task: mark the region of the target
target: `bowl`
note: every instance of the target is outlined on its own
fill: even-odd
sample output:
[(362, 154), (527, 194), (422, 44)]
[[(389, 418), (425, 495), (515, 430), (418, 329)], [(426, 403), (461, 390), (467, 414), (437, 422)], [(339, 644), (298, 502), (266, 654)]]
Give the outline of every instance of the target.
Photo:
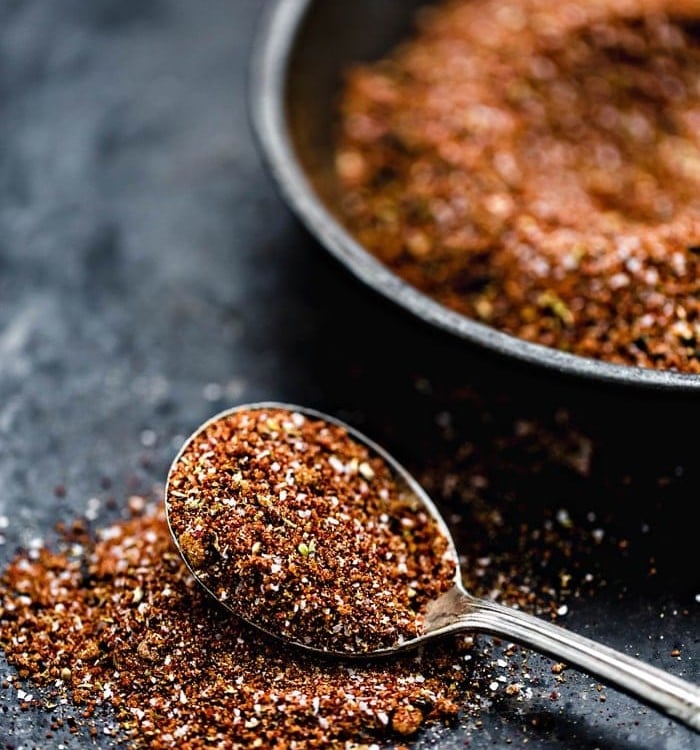
[(264, 158), (285, 200), (324, 247), (365, 284), (425, 322), (491, 352), (552, 371), (584, 379), (666, 391), (700, 390), (700, 376), (696, 375), (616, 364), (571, 354), (517, 338), (451, 310), (403, 281), (357, 242), (339, 219), (339, 192), (334, 173), (334, 135), (336, 131), (338, 101), (343, 72), (353, 63), (378, 59), (409, 33), (417, 9), (427, 3), (415, 0), (272, 0), (263, 14), (252, 57), (250, 98), (252, 121)]

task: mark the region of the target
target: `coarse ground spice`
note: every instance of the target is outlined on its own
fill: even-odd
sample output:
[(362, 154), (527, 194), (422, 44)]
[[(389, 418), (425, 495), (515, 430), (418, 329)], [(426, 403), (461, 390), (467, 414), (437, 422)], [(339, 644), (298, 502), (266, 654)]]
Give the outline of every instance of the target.
[[(99, 747), (122, 741), (134, 748), (274, 747), (305, 748), (339, 746), (347, 750), (412, 742), (401, 735), (461, 712), (460, 731), (467, 740), (495, 720), (515, 748), (536, 741), (561, 724), (570, 742), (585, 742), (595, 722), (639, 732), (640, 713), (620, 711), (602, 686), (526, 650), (486, 638), (449, 640), (395, 660), (344, 664), (282, 647), (221, 608), (195, 584), (172, 544), (157, 496), (144, 510), (144, 498), (133, 497), (127, 503), (135, 518), (101, 527), (96, 545), (81, 523), (67, 530), (65, 545), (21, 551), (0, 576), (0, 646), (18, 674), (2, 674), (0, 712), (15, 704), (30, 712), (51, 711), (53, 736), (44, 745), (55, 746), (64, 731), (99, 733)], [(562, 621), (592, 608), (604, 613), (625, 600), (659, 607), (659, 619), (626, 642), (631, 647), (658, 636), (661, 656), (681, 646), (668, 638), (677, 619), (693, 622), (697, 580), (686, 561), (694, 540), (694, 526), (682, 523), (698, 478), (693, 448), (680, 438), (658, 444), (632, 430), (623, 441), (605, 419), (595, 428), (582, 430), (580, 416), (524, 406), (520, 390), (494, 400), (463, 384), (450, 388), (418, 378), (413, 396), (415, 426), (407, 443), (411, 468), (441, 507), (459, 544), (465, 587), (474, 594)], [(683, 643), (681, 673), (693, 679), (692, 642)], [(584, 707), (592, 723), (581, 722), (576, 707)], [(12, 520), (0, 515), (0, 529), (12, 528)], [(107, 502), (104, 512), (115, 513), (122, 505)], [(109, 721), (112, 710), (120, 726)]]
[(700, 373), (700, 2), (696, 0), (451, 0), (421, 15), (417, 36), (377, 63), (350, 70), (342, 100), (342, 126), (335, 158), (345, 221), (361, 243), (403, 278), (450, 308), (521, 338), (585, 356), (636, 366)]
[(87, 720), (99, 705), (111, 705), (122, 728), (116, 739), (126, 739), (130, 747), (167, 748), (310, 748), (371, 740), (378, 735), (412, 735), (425, 721), (455, 717), (459, 702), (469, 699), (463, 656), (471, 647), (468, 638), (398, 660), (358, 665), (314, 658), (266, 637), (215, 603), (194, 581), (174, 547), (159, 503), (156, 509), (101, 530), (95, 545), (82, 533), (63, 552), (56, 553), (45, 548), (17, 556), (0, 579), (0, 644), (21, 676), (51, 687), (57, 696), (68, 694), (74, 703), (84, 707)]
[(183, 555), (198, 579), (220, 600), (245, 619), (272, 633), (324, 651), (360, 654), (398, 646), (422, 633), (425, 606), (453, 586), (456, 564), (450, 544), (421, 502), (394, 476), (386, 462), (349, 435), (344, 427), (279, 408), (242, 409), (216, 418), (191, 439), (173, 466), (168, 481), (168, 519)]

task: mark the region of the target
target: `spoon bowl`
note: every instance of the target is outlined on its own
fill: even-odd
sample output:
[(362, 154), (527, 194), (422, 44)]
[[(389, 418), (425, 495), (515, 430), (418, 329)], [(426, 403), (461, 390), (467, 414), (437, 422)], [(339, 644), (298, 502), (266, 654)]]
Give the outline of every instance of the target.
[[(219, 413), (199, 427), (185, 443), (175, 458), (168, 475), (165, 497), (167, 521), (176, 547), (194, 577), (212, 597), (232, 612), (274, 637), (283, 639), (305, 649), (329, 656), (365, 658), (392, 655), (418, 646), (436, 638), (459, 632), (483, 633), (514, 642), (567, 663), (629, 694), (694, 729), (700, 732), (700, 688), (686, 681), (599, 643), (529, 614), (491, 601), (474, 597), (464, 589), (455, 545), (448, 528), (437, 507), (412, 475), (384, 449), (357, 430), (338, 419), (315, 410), (283, 403), (263, 402), (243, 405)], [(234, 415), (267, 410), (286, 413), (292, 418), (296, 415), (340, 428), (374, 459), (380, 459), (387, 468), (401, 495), (410, 498), (411, 505), (427, 515), (432, 521), (436, 541), (441, 538), (446, 542), (445, 556), (453, 563), (454, 575), (442, 592), (425, 605), (424, 612), (416, 616), (416, 636), (373, 647), (359, 646), (351, 649), (339, 650), (276, 630), (248, 614), (241, 601), (217, 592), (198, 565), (194, 565), (172, 522), (173, 478), (186, 451), (211, 426)]]
[[(215, 599), (223, 606), (252, 625), (274, 637), (280, 637), (280, 633), (245, 615), (233, 600), (220, 597), (214, 590), (212, 586), (191, 563), (171, 522), (171, 505), (169, 489), (174, 470), (192, 442), (213, 424), (225, 418), (238, 413), (263, 410), (283, 410), (340, 427), (354, 440), (368, 449), (370, 453), (381, 458), (391, 471), (394, 480), (404, 493), (417, 501), (433, 520), (442, 537), (447, 541), (448, 555), (454, 562), (453, 588), (461, 586), (461, 579), (456, 548), (449, 529), (433, 501), (411, 474), (383, 448), (363, 434), (341, 420), (313, 409), (277, 402), (258, 402), (238, 406), (218, 413), (198, 427), (187, 439), (172, 462), (166, 485), (165, 501), (166, 517), (171, 536), (179, 553), (195, 580)], [(284, 640), (319, 654), (349, 658), (382, 657), (417, 648), (425, 641), (425, 634), (398, 642), (386, 648), (360, 649), (351, 652), (319, 647), (292, 637)], [(436, 616), (440, 608), (439, 603), (435, 611)]]

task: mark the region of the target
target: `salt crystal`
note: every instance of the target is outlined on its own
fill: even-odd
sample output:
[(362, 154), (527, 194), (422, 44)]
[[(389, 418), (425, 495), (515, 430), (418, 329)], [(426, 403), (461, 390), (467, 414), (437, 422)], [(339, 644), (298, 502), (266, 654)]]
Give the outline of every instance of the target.
[(335, 456), (331, 456), (328, 460), (330, 465), (336, 473), (344, 473), (345, 467), (343, 463)]

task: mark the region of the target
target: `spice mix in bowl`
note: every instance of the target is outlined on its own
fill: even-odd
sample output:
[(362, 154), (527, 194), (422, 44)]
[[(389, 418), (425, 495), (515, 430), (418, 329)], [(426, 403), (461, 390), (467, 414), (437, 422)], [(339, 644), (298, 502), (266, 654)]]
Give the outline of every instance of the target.
[(459, 340), (508, 358), (586, 380), (685, 392), (699, 388), (697, 349), (697, 234), (695, 102), (696, 98), (698, 0), (598, 0), (580, 4), (567, 0), (555, 8), (530, 0), (497, 4), (480, 0), (430, 3), (416, 15), (421, 0), (358, 0), (351, 5), (313, 0), (276, 0), (265, 17), (252, 68), (252, 115), (259, 141), (283, 196), (318, 240), (362, 282), (423, 321)]
[(356, 66), (347, 72), (335, 158), (343, 221), (360, 243), (403, 279), (447, 307), (524, 340), (609, 363), (700, 374), (700, 3), (695, 0), (603, 0), (550, 2), (546, 0), (450, 0), (420, 14), (417, 35), (375, 63)]

